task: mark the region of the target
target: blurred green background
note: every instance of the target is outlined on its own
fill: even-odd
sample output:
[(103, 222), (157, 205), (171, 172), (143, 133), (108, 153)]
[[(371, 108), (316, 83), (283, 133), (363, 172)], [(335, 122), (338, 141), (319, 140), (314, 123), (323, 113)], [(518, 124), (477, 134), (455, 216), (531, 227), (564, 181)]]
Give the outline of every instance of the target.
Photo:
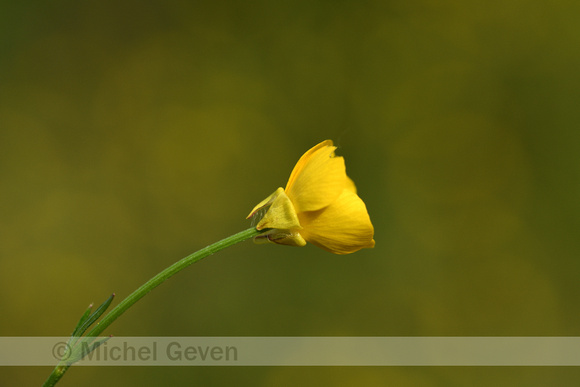
[[(327, 137), (338, 145), (375, 225), (376, 248), (338, 257), (310, 245), (300, 248), (242, 243), (188, 268), (147, 296), (105, 332), (121, 336), (580, 336), (580, 260), (580, 75), (579, 1), (329, 1), (263, 2), (107, 1), (1, 2), (0, 13), (0, 336), (65, 336), (90, 302), (101, 302), (112, 292), (123, 298), (152, 275), (190, 252), (250, 226), (244, 218), (252, 207), (285, 182), (300, 154)], [(578, 385), (580, 372), (577, 368), (254, 367), (81, 367), (70, 369), (59, 386), (229, 386), (447, 386)], [(0, 368), (0, 385), (41, 385), (50, 368)]]

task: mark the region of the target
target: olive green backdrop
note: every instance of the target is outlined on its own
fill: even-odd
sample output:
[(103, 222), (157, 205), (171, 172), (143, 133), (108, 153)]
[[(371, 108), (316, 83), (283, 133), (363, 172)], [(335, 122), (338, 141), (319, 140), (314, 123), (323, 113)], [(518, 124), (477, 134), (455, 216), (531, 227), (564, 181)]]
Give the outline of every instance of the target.
[[(351, 1), (241, 2), (219, 1), (64, 1), (58, 2), (4, 1), (0, 7), (0, 336), (61, 336), (69, 334), (87, 304), (104, 300), (112, 291), (122, 298), (151, 276), (188, 253), (251, 225), (244, 218), (254, 205), (285, 183), (293, 166), (303, 152), (323, 139), (334, 139), (375, 225), (376, 248), (338, 257), (310, 245), (303, 248), (243, 243), (194, 265), (148, 295), (105, 332), (121, 336), (579, 336), (580, 210), (580, 34), (578, 1)], [(255, 367), (79, 367), (71, 369), (60, 386), (384, 386), (576, 385), (580, 380), (580, 370), (575, 368)], [(0, 368), (0, 385), (41, 385), (50, 368)]]

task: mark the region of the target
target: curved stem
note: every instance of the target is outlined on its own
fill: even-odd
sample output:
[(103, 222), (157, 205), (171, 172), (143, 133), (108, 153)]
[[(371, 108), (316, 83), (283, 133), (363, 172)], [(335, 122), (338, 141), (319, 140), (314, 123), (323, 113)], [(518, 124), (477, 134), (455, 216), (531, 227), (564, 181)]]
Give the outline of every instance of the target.
[[(128, 296), (114, 308), (91, 330), (87, 333), (86, 337), (96, 337), (101, 333), (129, 308), (153, 289), (168, 279), (188, 266), (200, 260), (225, 248), (258, 235), (266, 230), (257, 230), (254, 228), (250, 228), (219, 241), (185, 257), (165, 269), (145, 283)], [(47, 387), (55, 385), (65, 373), (69, 366), (65, 364), (59, 364), (55, 368), (43, 386)]]
[(225, 248), (260, 234), (263, 231), (259, 231), (254, 228), (251, 228), (226, 238), (187, 256), (165, 269), (152, 278), (132, 293), (108, 313), (86, 336), (89, 337), (96, 337), (102, 332), (114, 321), (129, 308), (153, 289), (174, 275), (188, 266), (200, 260)]

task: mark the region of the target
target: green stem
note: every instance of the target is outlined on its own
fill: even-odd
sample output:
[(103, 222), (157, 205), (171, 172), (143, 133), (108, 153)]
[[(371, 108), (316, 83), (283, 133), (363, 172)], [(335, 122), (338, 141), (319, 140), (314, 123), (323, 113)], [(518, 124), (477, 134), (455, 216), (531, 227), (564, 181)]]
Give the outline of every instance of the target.
[[(183, 258), (165, 269), (152, 278), (137, 289), (122, 301), (105, 316), (86, 336), (89, 337), (96, 337), (101, 333), (122, 314), (139, 300), (156, 287), (174, 275), (190, 265), (200, 260), (225, 248), (258, 235), (265, 231), (252, 228), (248, 229), (221, 240)], [(43, 387), (47, 387), (54, 386), (64, 374), (69, 366), (62, 362), (57, 365), (43, 385)]]

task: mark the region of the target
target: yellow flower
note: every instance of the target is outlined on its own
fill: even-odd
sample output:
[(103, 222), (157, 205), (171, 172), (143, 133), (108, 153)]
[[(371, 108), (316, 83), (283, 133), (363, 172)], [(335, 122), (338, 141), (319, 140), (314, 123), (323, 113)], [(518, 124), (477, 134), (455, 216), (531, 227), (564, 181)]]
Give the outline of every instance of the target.
[(364, 203), (357, 194), (354, 182), (346, 175), (344, 158), (334, 154), (336, 148), (331, 140), (326, 140), (307, 151), (299, 160), (292, 172), (285, 189), (280, 187), (271, 195), (256, 206), (247, 218), (252, 218), (262, 207), (271, 206), (255, 228), (267, 231), (255, 238), (256, 243), (263, 240), (286, 245), (303, 246), (308, 242), (335, 254), (349, 254), (364, 248), (372, 248), (376, 244), (373, 239), (374, 229)]

